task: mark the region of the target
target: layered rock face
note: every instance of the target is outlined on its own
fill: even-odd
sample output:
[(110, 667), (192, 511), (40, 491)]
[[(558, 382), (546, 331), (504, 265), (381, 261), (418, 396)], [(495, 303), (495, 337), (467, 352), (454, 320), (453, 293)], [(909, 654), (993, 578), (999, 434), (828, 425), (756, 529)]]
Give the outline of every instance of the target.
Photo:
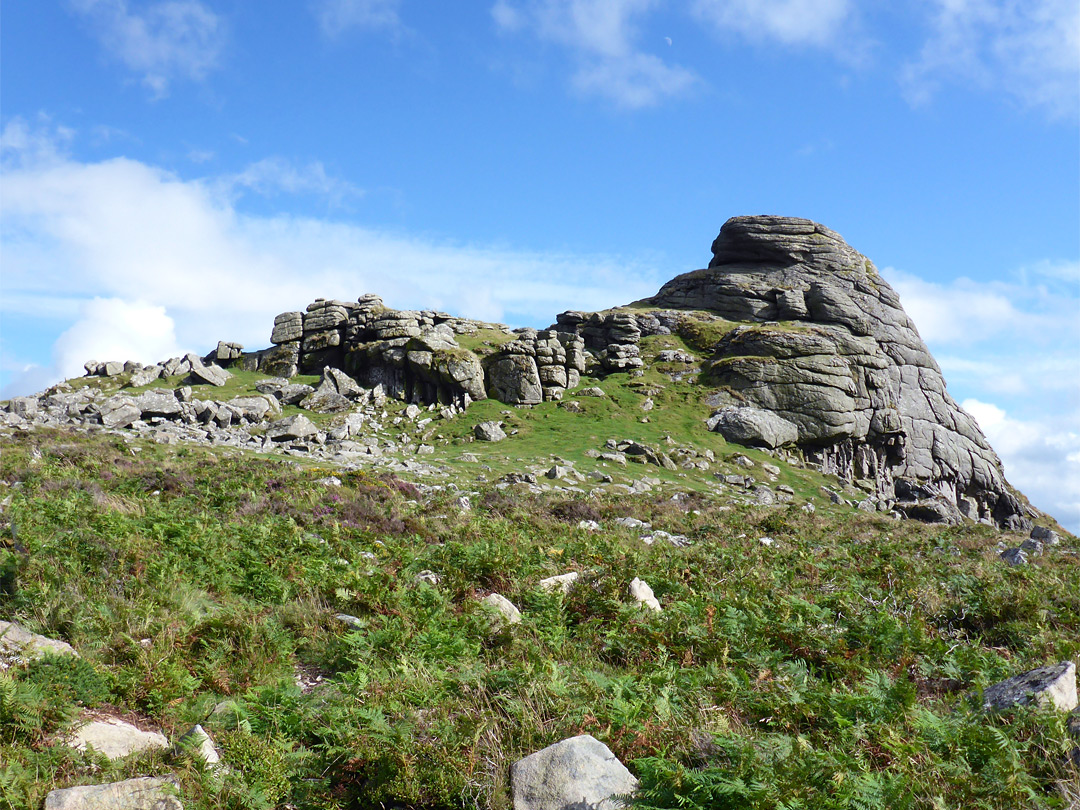
[(871, 261), (849, 246), (838, 234), (810, 220), (769, 216), (736, 217), (726, 222), (713, 244), (713, 258), (708, 268), (681, 275), (665, 284), (650, 303), (658, 307), (712, 311), (727, 320), (749, 322), (733, 328), (718, 342), (708, 370), (709, 381), (719, 389), (713, 404), (764, 410), (794, 425), (798, 446), (825, 470), (847, 480), (871, 480), (880, 495), (898, 500), (897, 507), (914, 517), (937, 519), (966, 516), (1020, 529), (1026, 522), (1021, 505), (1007, 487), (1000, 462), (973, 419), (948, 395), (941, 372), (893, 290), (877, 272)]

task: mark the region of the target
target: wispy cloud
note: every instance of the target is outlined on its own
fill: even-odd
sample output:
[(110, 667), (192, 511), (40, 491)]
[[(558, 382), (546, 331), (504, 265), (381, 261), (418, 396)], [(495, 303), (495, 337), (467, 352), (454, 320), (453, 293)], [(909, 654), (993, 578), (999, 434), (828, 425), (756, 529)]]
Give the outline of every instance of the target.
[(87, 22), (111, 59), (115, 59), (141, 78), (142, 83), (158, 98), (167, 95), (170, 83), (177, 79), (203, 80), (218, 65), (226, 40), (226, 30), (222, 19), (203, 3), (196, 0), (165, 0), (133, 6), (126, 0), (71, 0), (71, 5)]
[(344, 199), (361, 196), (364, 192), (353, 184), (329, 175), (321, 162), (315, 161), (303, 166), (299, 166), (281, 157), (269, 157), (251, 164), (240, 172), (219, 177), (213, 181), (221, 190), (234, 196), (245, 190), (265, 196), (272, 196), (279, 193), (292, 194), (313, 194), (326, 197), (332, 204), (340, 204)]
[(665, 99), (683, 94), (700, 81), (694, 71), (668, 63), (656, 55), (644, 52), (638, 46), (640, 21), (659, 4), (654, 0), (535, 0), (520, 3), (498, 0), (492, 8), (492, 16), (498, 29), (507, 33), (529, 33), (541, 40), (562, 46), (570, 56), (573, 66), (571, 86), (582, 94), (603, 97), (621, 107), (633, 109), (652, 106)]
[(325, 35), (332, 38), (337, 37), (351, 29), (380, 29), (394, 31), (402, 29), (402, 22), (399, 14), (400, 0), (316, 0), (312, 7), (320, 28)]
[(963, 401), (960, 405), (975, 418), (1003, 462), (1008, 479), (1019, 486), (1032, 502), (1052, 515), (1072, 532), (1080, 533), (1080, 414), (1080, 410), (1037, 420), (1016, 419), (995, 405), (971, 398)]
[(735, 32), (752, 41), (773, 42), (794, 46), (830, 47), (838, 44), (854, 19), (854, 3), (850, 0), (693, 0), (692, 9), (696, 17), (721, 30)]
[(904, 68), (901, 81), (905, 95), (912, 104), (926, 104), (944, 84), (972, 85), (993, 92), (1003, 92), (1030, 106), (1046, 109), (1052, 116), (1076, 117), (1080, 106), (1080, 6), (1074, 0), (932, 0), (934, 10), (929, 20), (929, 35), (919, 55)]

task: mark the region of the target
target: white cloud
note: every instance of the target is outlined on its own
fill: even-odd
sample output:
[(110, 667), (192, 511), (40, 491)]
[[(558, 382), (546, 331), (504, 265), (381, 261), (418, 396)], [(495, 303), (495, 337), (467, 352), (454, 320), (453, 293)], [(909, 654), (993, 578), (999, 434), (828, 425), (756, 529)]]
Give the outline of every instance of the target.
[(719, 29), (733, 31), (752, 41), (774, 41), (786, 45), (828, 47), (836, 45), (854, 17), (854, 7), (851, 0), (695, 0), (691, 7), (696, 16)]
[(1080, 469), (1077, 454), (1080, 443), (1080, 277), (1073, 261), (1041, 261), (1019, 269), (1011, 281), (980, 282), (962, 278), (946, 284), (930, 282), (889, 268), (883, 271), (939, 363), (951, 391), (976, 420), (1003, 461), (1009, 481), (1028, 496), (1035, 506), (1051, 514), (1074, 532), (1080, 532)]
[(353, 184), (328, 175), (322, 163), (317, 161), (299, 167), (282, 157), (271, 157), (250, 164), (241, 172), (223, 176), (216, 181), (223, 191), (234, 194), (247, 190), (266, 196), (281, 192), (292, 194), (308, 193), (325, 196), (335, 203), (347, 197), (360, 196), (363, 192)]
[(946, 83), (977, 86), (989, 91), (1002, 91), (1030, 106), (1045, 108), (1051, 115), (1076, 117), (1080, 105), (1080, 6), (1074, 0), (933, 0), (935, 11), (930, 21), (930, 34), (918, 57), (905, 67), (900, 80), (906, 96), (912, 104), (926, 103)]
[[(507, 247), (458, 244), (316, 218), (248, 215), (237, 208), (232, 185), (221, 178), (189, 181), (156, 167), (122, 158), (87, 164), (52, 153), (47, 160), (35, 161), (17, 152), (6, 161), (4, 194), (0, 202), (0, 237), (5, 242), (2, 311), (101, 324), (100, 309), (73, 316), (73, 309), (90, 298), (114, 299), (145, 318), (131, 328), (132, 335), (145, 335), (150, 323), (162, 321), (149, 308), (159, 307), (174, 326), (156, 342), (137, 338), (154, 352), (164, 352), (166, 343), (204, 354), (220, 339), (238, 340), (253, 349), (267, 346), (274, 314), (303, 307), (319, 296), (351, 299), (373, 291), (397, 308), (433, 308), (491, 320), (509, 319), (542, 326), (552, 322), (556, 313), (569, 308), (598, 309), (653, 293), (661, 279), (647, 268), (610, 257), (586, 257), (528, 252)], [(81, 356), (93, 346), (70, 337), (57, 343), (57, 374), (90, 359), (130, 359)]]
[(132, 8), (127, 0), (71, 0), (73, 8), (89, 21), (92, 30), (110, 56), (141, 77), (143, 83), (157, 98), (167, 94), (170, 82), (178, 78), (201, 80), (218, 65), (226, 37), (225, 26), (220, 17), (199, 0), (162, 0)]
[(899, 294), (905, 310), (915, 323), (923, 339), (932, 344), (955, 346), (969, 346), (995, 337), (1022, 336), (1031, 340), (1059, 344), (1062, 332), (1080, 335), (1076, 315), (1080, 307), (1080, 291), (1068, 278), (1070, 262), (1042, 262), (1018, 270), (1016, 282), (979, 282), (964, 277), (945, 284), (926, 281), (914, 275), (889, 267), (882, 271)]
[(515, 33), (530, 29), (540, 40), (556, 43), (569, 51), (576, 66), (570, 84), (582, 94), (605, 97), (619, 106), (633, 109), (655, 105), (666, 98), (683, 94), (700, 80), (692, 71), (677, 65), (670, 65), (657, 56), (643, 52), (637, 47), (639, 20), (658, 5), (657, 0), (538, 0), (515, 6), (506, 0), (498, 0), (492, 8), (492, 15), (497, 27), (504, 32)]
[(322, 32), (329, 37), (337, 37), (350, 28), (373, 29), (398, 29), (402, 25), (398, 11), (401, 0), (319, 0), (314, 5), (314, 11)]
[(1036, 507), (1050, 514), (1073, 533), (1080, 534), (1080, 411), (1053, 418), (1027, 421), (1010, 417), (1006, 411), (991, 403), (969, 398), (960, 405), (974, 417), (1002, 460), (1008, 480), (1025, 494)]

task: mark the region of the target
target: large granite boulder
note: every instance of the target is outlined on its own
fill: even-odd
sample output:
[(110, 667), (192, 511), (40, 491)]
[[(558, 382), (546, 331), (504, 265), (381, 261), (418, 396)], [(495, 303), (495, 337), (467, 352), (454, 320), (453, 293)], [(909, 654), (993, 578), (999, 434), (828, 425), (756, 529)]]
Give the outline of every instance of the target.
[(108, 784), (81, 786), (50, 791), (45, 800), (44, 810), (182, 810), (182, 805), (176, 797), (176, 782), (170, 777), (141, 777)]
[(798, 440), (799, 432), (797, 426), (771, 411), (754, 408), (729, 406), (721, 409), (712, 415), (706, 423), (710, 430), (721, 433), (727, 440), (746, 445), (761, 445), (771, 449), (789, 444), (793, 444)]
[(631, 794), (636, 790), (638, 781), (614, 755), (606, 745), (589, 735), (581, 735), (554, 744), (514, 763), (511, 769), (511, 776), (514, 810), (615, 810), (626, 805), (615, 797)]
[(543, 401), (543, 388), (534, 357), (535, 350), (520, 341), (515, 341), (493, 358), (486, 364), (487, 380), (487, 394), (494, 399), (510, 404), (537, 404)]
[[(718, 340), (706, 377), (718, 390), (716, 405), (747, 406), (772, 412), (798, 428), (798, 444), (810, 459), (846, 480), (874, 480), (880, 497), (898, 501), (897, 482), (904, 479), (933, 499), (955, 506), (962, 498), (974, 499), (979, 517), (1016, 530), (1031, 527), (1021, 504), (1006, 483), (1000, 462), (975, 422), (948, 394), (942, 374), (897, 297), (870, 260), (849, 246), (838, 234), (809, 220), (771, 216), (754, 216), (729, 219), (714, 242), (710, 267), (673, 278), (648, 302), (656, 306), (709, 311), (731, 321), (745, 322)], [(926, 508), (911, 500), (911, 511)]]

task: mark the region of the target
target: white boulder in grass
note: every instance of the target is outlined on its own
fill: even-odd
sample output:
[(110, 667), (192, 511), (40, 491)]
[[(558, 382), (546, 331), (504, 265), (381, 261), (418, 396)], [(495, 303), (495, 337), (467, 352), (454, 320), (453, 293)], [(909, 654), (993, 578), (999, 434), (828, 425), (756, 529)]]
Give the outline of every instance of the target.
[(627, 805), (617, 797), (630, 795), (637, 789), (638, 781), (615, 756), (606, 745), (589, 735), (580, 735), (551, 745), (514, 763), (511, 768), (511, 782), (514, 810), (617, 810)]
[(68, 742), (69, 746), (78, 750), (92, 749), (111, 760), (119, 759), (138, 752), (156, 749), (164, 749), (168, 747), (168, 741), (162, 734), (155, 732), (146, 732), (113, 716), (89, 721), (81, 725), (76, 729)]
[(567, 595), (571, 589), (581, 576), (578, 572), (570, 572), (568, 573), (554, 576), (543, 579), (538, 582), (538, 586), (544, 591), (549, 593), (560, 592)]
[(176, 783), (172, 778), (140, 777), (119, 782), (99, 785), (92, 785), (53, 790), (46, 796), (44, 810), (184, 810), (176, 795)]
[(483, 604), (497, 613), (497, 623), (500, 628), (504, 624), (516, 624), (520, 623), (522, 619), (521, 614), (517, 607), (507, 599), (498, 593), (492, 593), (480, 600)]
[(650, 586), (642, 580), (638, 578), (634, 578), (630, 584), (629, 588), (631, 596), (640, 604), (656, 612), (660, 612), (662, 609)]
[(0, 621), (0, 669), (5, 668), (5, 662), (17, 662), (21, 660), (33, 660), (46, 654), (79, 656), (69, 644), (30, 632), (13, 622)]
[(1040, 705), (1048, 705), (1063, 711), (1071, 711), (1078, 706), (1078, 697), (1076, 681), (1076, 666), (1071, 660), (1060, 663), (1039, 667), (995, 684), (987, 688), (984, 693), (984, 704), (987, 709), (1005, 709), (1034, 702)]

